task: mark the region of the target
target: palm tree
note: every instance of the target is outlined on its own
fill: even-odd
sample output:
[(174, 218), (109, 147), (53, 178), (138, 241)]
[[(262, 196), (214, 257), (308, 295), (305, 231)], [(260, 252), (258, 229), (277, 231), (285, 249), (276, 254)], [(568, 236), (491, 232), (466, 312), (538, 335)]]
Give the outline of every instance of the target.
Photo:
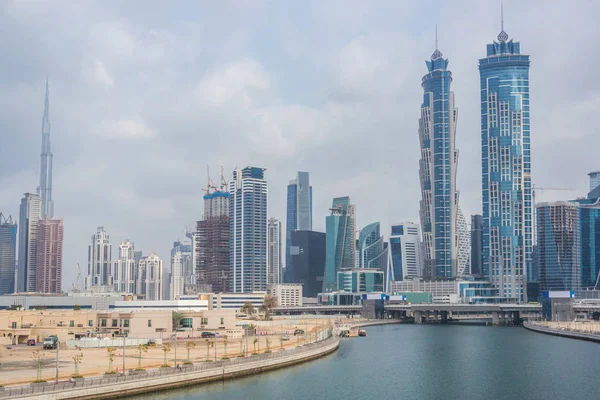
[(254, 348), (253, 355), (254, 355), (258, 354), (256, 348), (257, 342), (258, 344), (259, 339), (255, 337), (253, 341)]
[(271, 315), (272, 309), (276, 307), (277, 305), (277, 298), (274, 296), (268, 294), (264, 297), (263, 302), (263, 303), (260, 308), (260, 309), (264, 314), (264, 320), (269, 320), (271, 319)]
[(83, 357), (83, 353), (77, 353), (73, 356), (74, 366), (74, 373), (72, 377), (75, 378), (79, 378), (83, 377), (79, 374), (78, 370), (78, 367), (81, 362)]
[(224, 353), (222, 359), (224, 360), (228, 359), (227, 354), (227, 353), (228, 336), (224, 335), (223, 343), (224, 345)]
[(187, 353), (187, 359), (185, 363), (186, 364), (190, 364), (192, 363), (190, 359), (190, 350), (196, 347), (196, 343), (194, 342), (188, 342), (186, 343)]
[(173, 311), (172, 314), (172, 321), (173, 331), (177, 331), (177, 329), (179, 328), (182, 318), (183, 320), (183, 315), (180, 313), (176, 311)]
[(270, 349), (270, 340), (267, 336), (266, 341), (266, 349), (265, 353), (269, 353), (271, 352)]
[(162, 348), (162, 349), (164, 353), (164, 365), (163, 363), (162, 367), (169, 367), (169, 365), (167, 361), (167, 353), (171, 351), (171, 344), (169, 343), (163, 343)]
[(248, 301), (244, 303), (245, 304), (241, 307), (241, 311), (246, 314), (252, 316), (255, 310), (253, 304), (249, 301)]
[(143, 353), (148, 351), (148, 345), (146, 344), (139, 344), (137, 348), (138, 356), (138, 367), (135, 369), (139, 371), (143, 370), (142, 365), (142, 355)]
[(212, 347), (214, 345), (213, 341), (209, 340), (211, 339), (206, 339), (206, 346), (207, 352), (206, 361), (209, 362), (211, 361), (209, 351), (211, 346)]

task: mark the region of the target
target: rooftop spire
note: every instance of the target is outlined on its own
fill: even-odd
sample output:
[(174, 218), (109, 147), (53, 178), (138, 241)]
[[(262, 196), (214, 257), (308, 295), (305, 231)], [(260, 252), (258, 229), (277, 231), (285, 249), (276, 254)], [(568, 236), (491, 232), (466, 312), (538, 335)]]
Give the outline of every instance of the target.
[(431, 60), (435, 60), (440, 58), (443, 56), (441, 52), (439, 51), (438, 46), (438, 34), (437, 23), (435, 26), (435, 50), (431, 57)]
[(504, 30), (504, 26), (503, 9), (503, 5), (501, 2), (501, 31), (498, 35), (498, 37), (497, 37), (500, 42), (504, 42), (508, 39), (508, 35), (507, 34)]
[(47, 121), (49, 118), (49, 91), (48, 76), (47, 74), (46, 85), (45, 100), (44, 117)]

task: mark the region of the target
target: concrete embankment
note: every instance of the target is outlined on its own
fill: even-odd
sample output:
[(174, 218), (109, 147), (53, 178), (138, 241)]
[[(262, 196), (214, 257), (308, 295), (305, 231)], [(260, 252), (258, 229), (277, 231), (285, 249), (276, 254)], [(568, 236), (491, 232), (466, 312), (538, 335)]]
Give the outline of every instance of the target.
[(367, 321), (351, 325), (354, 327), (363, 327), (379, 325), (399, 324), (401, 320), (395, 319), (389, 319), (385, 320), (375, 320)]
[(528, 330), (540, 333), (551, 335), (583, 340), (598, 342), (600, 343), (600, 335), (581, 332), (576, 332), (572, 331), (545, 327), (531, 322), (527, 322), (522, 325)]
[(337, 350), (339, 346), (339, 338), (333, 337), (322, 342), (308, 345), (291, 350), (276, 351), (270, 354), (264, 354), (246, 359), (238, 359), (219, 362), (212, 365), (200, 365), (180, 371), (150, 371), (144, 376), (135, 375), (103, 379), (105, 382), (85, 382), (76, 385), (64, 386), (58, 390), (49, 390), (51, 385), (44, 388), (39, 388), (33, 393), (3, 393), (8, 398), (28, 399), (67, 400), (106, 399), (144, 393), (240, 377), (259, 373), (301, 363), (325, 356)]

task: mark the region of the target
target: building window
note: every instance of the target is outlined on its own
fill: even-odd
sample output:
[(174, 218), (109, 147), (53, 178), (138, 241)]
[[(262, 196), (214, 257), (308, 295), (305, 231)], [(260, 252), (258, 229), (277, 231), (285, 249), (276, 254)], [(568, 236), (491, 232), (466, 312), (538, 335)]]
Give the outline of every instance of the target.
[(488, 127), (491, 128), (497, 127), (497, 110), (496, 106), (497, 102), (497, 97), (496, 93), (492, 92), (488, 94)]
[(499, 109), (500, 107), (500, 136), (509, 136), (510, 134), (509, 121), (509, 102), (500, 102)]
[(220, 324), (223, 325), (224, 323), (224, 318), (220, 318)]
[(130, 326), (130, 321), (128, 320), (123, 320), (123, 325), (125, 328), (129, 328)]
[(148, 326), (147, 324), (148, 327), (152, 327), (152, 321), (150, 320), (148, 320)]
[(69, 326), (72, 327), (74, 327), (74, 320), (70, 320)]
[(17, 323), (18, 322), (14, 321), (11, 323), (12, 329), (16, 329), (17, 327)]
[(93, 327), (93, 320), (88, 320), (88, 327)]
[(182, 327), (185, 328), (192, 328), (193, 326), (193, 318), (192, 318), (187, 317), (182, 319)]
[(118, 320), (116, 319), (112, 319), (112, 327), (118, 327)]
[(106, 327), (107, 325), (107, 321), (106, 319), (102, 319), (101, 322), (101, 327)]
[(496, 137), (491, 137), (489, 141), (488, 153), (489, 159), (489, 166), (490, 172), (497, 172), (498, 170), (498, 138)]
[(501, 181), (510, 181), (511, 177), (510, 150), (510, 146), (502, 146), (500, 150), (501, 164)]
[(208, 323), (208, 318), (201, 318), (201, 325), (207, 325)]

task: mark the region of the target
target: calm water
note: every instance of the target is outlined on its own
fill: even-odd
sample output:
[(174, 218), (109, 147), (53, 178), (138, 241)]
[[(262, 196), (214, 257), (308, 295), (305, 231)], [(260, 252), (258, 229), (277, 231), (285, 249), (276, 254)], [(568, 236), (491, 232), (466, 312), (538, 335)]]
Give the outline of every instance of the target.
[(270, 399), (291, 400), (324, 399), (511, 399), (600, 399), (600, 344), (533, 333), (521, 328), (462, 325), (390, 325), (368, 328), (368, 337), (343, 340), (338, 352), (321, 359), (294, 367), (236, 380), (132, 397), (127, 399), (236, 400)]

